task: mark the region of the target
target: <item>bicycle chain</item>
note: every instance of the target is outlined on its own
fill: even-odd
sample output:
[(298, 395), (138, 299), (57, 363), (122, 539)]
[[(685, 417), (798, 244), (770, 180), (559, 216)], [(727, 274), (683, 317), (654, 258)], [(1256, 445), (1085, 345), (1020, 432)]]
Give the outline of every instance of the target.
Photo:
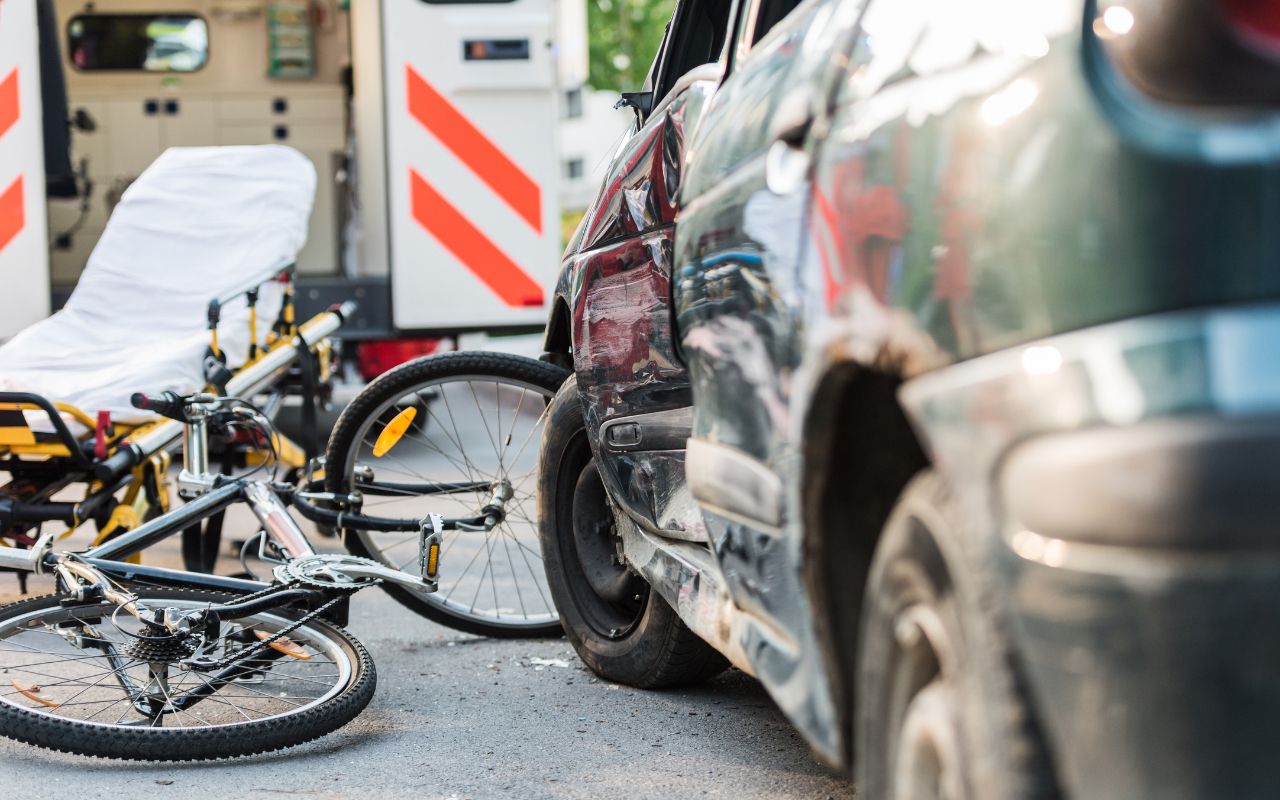
[[(326, 611), (354, 592), (348, 592), (337, 596), (268, 637), (225, 656), (209, 665), (202, 664), (198, 669), (205, 670), (216, 670), (226, 668), (252, 655), (256, 655), (270, 646), (275, 642), (320, 616)], [(272, 592), (295, 588), (291, 585), (281, 585), (246, 596), (237, 602), (242, 602), (264, 596)]]

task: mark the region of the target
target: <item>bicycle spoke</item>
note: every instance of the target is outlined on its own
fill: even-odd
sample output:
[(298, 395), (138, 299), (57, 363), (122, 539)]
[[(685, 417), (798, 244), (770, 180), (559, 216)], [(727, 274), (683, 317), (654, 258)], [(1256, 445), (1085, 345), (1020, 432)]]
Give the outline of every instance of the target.
[[(100, 653), (77, 652), (76, 640), (61, 636), (60, 631), (75, 610), (48, 609), (32, 622), (15, 622), (7, 632), (0, 629), (0, 671), (32, 681), (29, 687), (19, 683), (0, 691), (0, 703), (20, 707), (40, 717), (56, 717), (70, 722), (192, 730), (231, 724), (258, 724), (277, 716), (297, 713), (336, 696), (344, 671), (314, 630), (290, 634), (307, 649), (313, 660), (256, 657), (242, 661), (234, 674), (251, 676), (258, 684), (178, 668), (176, 659), (148, 661), (110, 649)], [(244, 638), (256, 630), (279, 631), (287, 623), (267, 617), (244, 620), (201, 645), (214, 652), (243, 646)], [(105, 648), (123, 647), (126, 642), (103, 636), (78, 617), (79, 628), (66, 626), (80, 636), (91, 630), (99, 637), (92, 644)], [(116, 624), (118, 633), (129, 636), (142, 626), (127, 614)], [(185, 609), (200, 608), (207, 603), (165, 600)], [(50, 646), (50, 632), (63, 640), (63, 647)], [(42, 643), (33, 647), (27, 640)]]
[[(465, 462), (469, 464), (471, 463), (466, 454), (465, 447), (461, 444), (462, 438), (458, 431), (456, 423), (456, 419), (453, 413), (451, 405), (449, 403), (447, 390), (441, 390), (441, 396), (449, 413), (451, 426), (455, 434), (455, 443)], [(430, 409), (428, 409), (429, 417), (431, 414)]]
[(523, 410), (524, 400), (530, 393), (526, 390), (522, 390), (520, 394), (520, 400), (516, 408), (513, 413), (513, 424), (512, 429), (508, 433), (507, 441), (504, 441), (502, 452), (499, 453), (499, 462), (500, 466), (505, 464), (505, 457), (510, 441), (511, 436), (514, 431), (515, 422), (519, 419), (522, 408)]
[[(105, 674), (92, 684), (83, 688), (78, 692), (67, 699), (67, 703), (73, 701), (84, 694), (88, 690), (97, 686), (107, 679), (127, 670), (131, 666), (136, 666), (137, 661), (134, 665), (127, 664), (115, 670), (112, 670)], [(49, 688), (48, 686), (44, 686), (43, 689)]]
[[(393, 488), (365, 497), (365, 513), (414, 519), (430, 511), (461, 519), (479, 515), (492, 494), (488, 487), (503, 481), (512, 490), (505, 502), (505, 519), (489, 531), (448, 531), (442, 536), (440, 590), (422, 600), (461, 618), (512, 627), (544, 625), (555, 621), (557, 613), (546, 591), (532, 507), (537, 443), (546, 422), (550, 390), (526, 383), (483, 375), (441, 377), (403, 390), (398, 399), (389, 394), (354, 434), (358, 447), (340, 467), (352, 484), (355, 464), (374, 465), (380, 481), (395, 482), (397, 473), (438, 485), (484, 483), (487, 488), (446, 494)], [(417, 558), (418, 536), (356, 531), (370, 556), (394, 569), (412, 571)], [(380, 427), (387, 422), (389, 409), (406, 407), (406, 397), (422, 406), (394, 452), (383, 455), (381, 468), (370, 453)]]
[(132, 708), (132, 698), (127, 695), (122, 695), (121, 697), (111, 702), (111, 704), (104, 707), (86, 717), (83, 718), (83, 721), (89, 721), (100, 714), (110, 710), (121, 703), (126, 701), (130, 703), (130, 708)]
[(496, 569), (494, 566), (492, 549), (490, 536), (486, 535), (485, 540), (485, 546), (490, 572), (490, 578), (495, 616), (501, 616), (501, 605), (498, 599), (497, 590)]
[[(520, 582), (518, 579), (513, 581), (518, 600), (521, 610), (522, 615), (526, 618), (529, 616), (523, 600), (523, 595), (520, 589)], [(502, 540), (504, 551), (507, 556), (508, 564), (514, 565), (514, 561), (511, 557), (510, 549), (506, 539)], [(512, 572), (514, 577), (515, 571), (513, 567)]]
[[(530, 565), (523, 544), (511, 537), (517, 546), (517, 552), (519, 552), (524, 563), (543, 602), (547, 607), (551, 607), (552, 605), (543, 591), (542, 585), (542, 581), (539, 576)], [(533, 553), (541, 562), (540, 553)], [(545, 579), (545, 572), (542, 578)]]
[(489, 439), (495, 455), (496, 456), (498, 452), (497, 442), (494, 438), (485, 413), (481, 408), (473, 383), (467, 381), (467, 386), (471, 394), (479, 416), (483, 424)]
[(452, 595), (453, 591), (455, 591), (462, 580), (470, 570), (480, 553), (478, 548), (476, 552), (472, 557), (467, 566), (460, 575), (448, 592), (443, 596), (447, 601)]
[[(484, 582), (484, 578), (489, 572), (492, 566), (492, 558), (487, 558), (483, 569), (470, 605), (471, 608), (474, 609)], [(488, 535), (486, 535), (486, 546), (488, 543)], [(478, 549), (477, 555), (481, 552)]]

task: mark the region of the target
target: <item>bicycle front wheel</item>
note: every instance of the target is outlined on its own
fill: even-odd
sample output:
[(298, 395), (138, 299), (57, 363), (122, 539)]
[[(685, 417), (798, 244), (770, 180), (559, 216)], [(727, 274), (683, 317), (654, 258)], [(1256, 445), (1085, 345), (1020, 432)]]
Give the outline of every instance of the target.
[[(353, 719), (370, 701), (377, 683), (373, 664), (363, 646), (343, 630), (317, 617), (289, 631), (272, 646), (245, 651), (297, 621), (283, 612), (269, 611), (219, 624), (215, 641), (206, 633), (157, 638), (131, 615), (106, 601), (73, 602), (65, 596), (46, 596), (21, 601), (0, 609), (0, 735), (38, 746), (88, 756), (137, 760), (181, 761), (243, 756), (298, 744), (329, 733)], [(135, 593), (146, 607), (192, 611), (233, 600), (231, 595), (199, 591), (143, 589)], [(243, 659), (219, 671), (199, 671), (179, 665), (199, 647), (221, 654), (247, 653)]]
[[(440, 559), (438, 592), (423, 597), (390, 585), (384, 588), (403, 605), (450, 628), (492, 637), (538, 637), (561, 635), (560, 621), (547, 586), (537, 530), (534, 475), (547, 405), (569, 373), (551, 364), (510, 354), (461, 352), (430, 356), (403, 364), (374, 380), (346, 407), (332, 434), (326, 454), (326, 488), (337, 493), (361, 492), (365, 515), (419, 520), (432, 512), (455, 518), (479, 518), (497, 490), (507, 494), (501, 521), (489, 530), (445, 532)], [(400, 570), (417, 571), (419, 534), (350, 530), (342, 532), (348, 551)]]

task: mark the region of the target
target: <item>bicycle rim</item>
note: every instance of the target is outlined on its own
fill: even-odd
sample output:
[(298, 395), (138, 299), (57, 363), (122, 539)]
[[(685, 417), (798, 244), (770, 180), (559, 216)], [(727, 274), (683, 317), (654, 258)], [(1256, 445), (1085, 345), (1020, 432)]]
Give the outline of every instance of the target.
[[(217, 728), (235, 728), (243, 737), (253, 737), (253, 729), (276, 728), (288, 717), (306, 716), (345, 693), (358, 678), (359, 660), (336, 631), (311, 622), (289, 633), (287, 639), (242, 661), (233, 679), (218, 678), (215, 674), (180, 668), (181, 648), (163, 655), (159, 641), (144, 639), (140, 622), (110, 603), (94, 604), (33, 608), (0, 621), (0, 703), (43, 718), (91, 726), (109, 737), (111, 729), (162, 729), (170, 738), (185, 732), (200, 733)], [(215, 650), (221, 654), (236, 652), (293, 623), (289, 619), (269, 612), (222, 624)], [(189, 612), (209, 605), (209, 599), (165, 597), (155, 603)], [(153, 754), (159, 758), (178, 757), (182, 754)], [(192, 696), (207, 693), (201, 700), (190, 702)]]
[[(365, 493), (363, 513), (386, 517), (421, 518), (432, 512), (449, 517), (475, 517), (489, 499), (492, 486), (504, 480), (512, 489), (505, 519), (490, 531), (445, 531), (441, 550), (439, 591), (424, 599), (449, 618), (476, 623), (476, 630), (519, 631), (557, 625), (558, 616), (547, 588), (537, 530), (535, 501), (537, 453), (551, 390), (513, 378), (476, 374), (427, 379), (385, 400), (359, 426), (343, 467), (345, 485), (360, 488), (356, 467), (372, 469), (375, 484), (425, 483), (484, 487), (453, 493), (392, 492), (382, 497)], [(415, 571), (419, 553), (417, 534), (352, 531), (369, 556), (397, 569)], [(411, 406), (416, 411), (404, 436), (381, 458), (373, 454), (379, 436), (391, 420)]]

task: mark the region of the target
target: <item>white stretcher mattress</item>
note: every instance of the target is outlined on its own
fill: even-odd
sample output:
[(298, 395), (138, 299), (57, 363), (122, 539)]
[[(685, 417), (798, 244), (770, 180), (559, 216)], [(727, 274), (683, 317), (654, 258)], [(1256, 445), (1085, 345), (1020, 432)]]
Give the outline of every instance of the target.
[[(254, 278), (292, 263), (304, 244), (316, 186), (316, 173), (310, 161), (291, 147), (270, 145), (237, 147), (173, 148), (163, 153), (124, 193), (65, 308), (0, 345), (0, 391), (31, 391), (56, 402), (67, 402), (92, 415), (105, 410), (118, 422), (143, 422), (153, 417), (132, 407), (129, 401), (132, 392), (197, 391), (205, 385), (202, 360), (209, 342), (207, 310), (210, 300), (244, 286)], [(244, 363), (249, 343), (248, 307), (242, 296), (223, 307), (218, 339), (231, 367)], [(264, 285), (258, 307), (259, 340), (278, 315), (282, 293), (278, 283)], [(28, 412), (31, 424), (47, 429), (47, 421)]]

